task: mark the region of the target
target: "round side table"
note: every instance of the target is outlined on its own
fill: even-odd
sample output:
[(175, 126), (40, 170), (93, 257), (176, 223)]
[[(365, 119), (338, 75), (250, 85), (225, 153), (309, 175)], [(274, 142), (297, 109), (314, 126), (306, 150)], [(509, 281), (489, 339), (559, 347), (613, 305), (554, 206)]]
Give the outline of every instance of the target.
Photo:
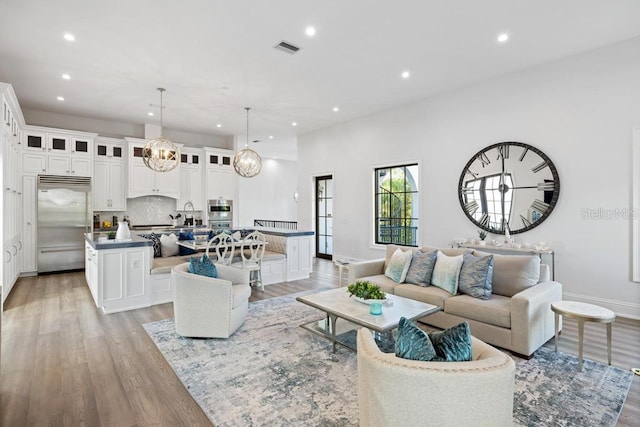
[(578, 325), (579, 366), (579, 370), (582, 371), (583, 351), (584, 323), (588, 321), (602, 323), (606, 323), (607, 333), (607, 341), (608, 363), (611, 366), (611, 338), (612, 324), (615, 319), (615, 313), (608, 309), (596, 305), (585, 303), (570, 301), (560, 301), (551, 304), (551, 309), (555, 315), (555, 351), (557, 352), (558, 337), (559, 329), (559, 315), (575, 319)]

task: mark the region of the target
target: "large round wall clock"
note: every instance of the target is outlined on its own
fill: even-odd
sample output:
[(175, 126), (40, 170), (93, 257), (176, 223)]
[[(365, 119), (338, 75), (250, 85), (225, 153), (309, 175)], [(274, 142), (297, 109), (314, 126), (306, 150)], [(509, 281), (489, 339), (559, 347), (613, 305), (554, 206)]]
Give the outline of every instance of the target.
[(553, 211), (559, 197), (560, 183), (556, 167), (546, 154), (530, 145), (518, 142), (501, 142), (485, 148), (474, 155), (465, 166), (459, 179), (459, 200), (462, 208), (467, 217), (480, 228), (495, 234), (505, 234), (507, 228), (511, 234), (521, 233), (540, 225)]

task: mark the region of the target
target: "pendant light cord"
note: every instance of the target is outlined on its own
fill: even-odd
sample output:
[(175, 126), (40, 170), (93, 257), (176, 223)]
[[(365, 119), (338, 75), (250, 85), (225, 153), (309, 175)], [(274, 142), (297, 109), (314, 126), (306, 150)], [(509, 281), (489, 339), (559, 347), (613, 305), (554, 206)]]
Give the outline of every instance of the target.
[(245, 107), (245, 109), (247, 113), (247, 128), (246, 141), (246, 145), (245, 143), (246, 148), (248, 148), (249, 138), (249, 112), (250, 108), (249, 107)]
[(160, 91), (160, 102), (161, 100), (160, 107), (160, 127), (161, 125), (160, 135), (162, 135), (163, 129), (163, 92), (167, 89), (162, 88), (158, 88), (158, 91)]

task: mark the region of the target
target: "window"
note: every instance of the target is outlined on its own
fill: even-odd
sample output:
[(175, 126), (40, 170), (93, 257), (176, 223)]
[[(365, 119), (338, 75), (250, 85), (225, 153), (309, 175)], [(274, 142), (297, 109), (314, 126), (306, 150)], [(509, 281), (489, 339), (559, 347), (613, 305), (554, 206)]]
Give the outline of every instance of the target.
[(410, 246), (417, 246), (417, 242), (419, 215), (418, 184), (418, 164), (409, 164), (397, 166), (375, 168), (375, 244), (396, 244)]

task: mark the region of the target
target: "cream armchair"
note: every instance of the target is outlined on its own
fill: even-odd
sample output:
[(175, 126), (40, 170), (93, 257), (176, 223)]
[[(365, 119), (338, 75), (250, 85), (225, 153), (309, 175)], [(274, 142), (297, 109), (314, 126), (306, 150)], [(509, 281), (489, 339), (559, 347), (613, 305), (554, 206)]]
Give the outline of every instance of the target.
[(398, 358), (392, 353), (384, 353), (379, 350), (370, 331), (364, 328), (358, 331), (357, 343), (358, 394), (360, 427), (387, 426), (512, 426), (515, 364), (509, 356), (477, 339), (472, 337), (473, 360), (469, 362), (429, 362), (415, 361)]
[(248, 302), (251, 292), (249, 284), (249, 271), (217, 264), (218, 278), (214, 278), (188, 273), (188, 262), (173, 267), (171, 274), (175, 324), (176, 332), (180, 335), (189, 337), (212, 338), (226, 338), (233, 334), (243, 323), (248, 311)]

